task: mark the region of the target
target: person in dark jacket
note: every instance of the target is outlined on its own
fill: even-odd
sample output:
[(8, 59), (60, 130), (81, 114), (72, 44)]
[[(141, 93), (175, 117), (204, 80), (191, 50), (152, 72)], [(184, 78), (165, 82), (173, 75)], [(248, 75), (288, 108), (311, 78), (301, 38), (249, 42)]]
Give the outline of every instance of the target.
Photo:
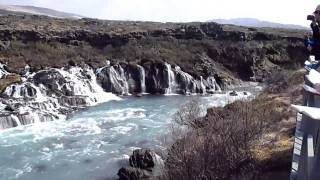
[(311, 55), (312, 53), (315, 57), (315, 60), (319, 61), (317, 62), (319, 63), (313, 64), (309, 68), (316, 69), (320, 67), (320, 26), (319, 28), (320, 22), (320, 5), (318, 5), (316, 9), (313, 14), (314, 15), (309, 15), (307, 19), (311, 21), (311, 25), (310, 26), (312, 30), (313, 33), (312, 38), (313, 36), (312, 40), (305, 42), (307, 46), (311, 46)]

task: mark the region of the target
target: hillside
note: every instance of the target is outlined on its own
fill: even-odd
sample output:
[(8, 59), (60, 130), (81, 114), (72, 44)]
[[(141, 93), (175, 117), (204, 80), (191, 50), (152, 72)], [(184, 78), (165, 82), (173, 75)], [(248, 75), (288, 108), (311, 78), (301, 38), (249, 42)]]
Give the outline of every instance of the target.
[(96, 69), (104, 65), (107, 59), (114, 63), (137, 63), (147, 67), (149, 62), (167, 62), (181, 67), (181, 69), (197, 77), (201, 76), (206, 77), (214, 75), (228, 78), (235, 77), (244, 80), (256, 80), (261, 81), (275, 68), (296, 68), (302, 65), (308, 54), (303, 44), (303, 36), (306, 31), (287, 29), (242, 27), (230, 25), (222, 25), (214, 23), (167, 23), (145, 22), (113, 21), (107, 21), (92, 19), (83, 19), (77, 20), (53, 18), (42, 16), (24, 16), (0, 16), (0, 37), (1, 41), (0, 52), (0, 61), (8, 65), (8, 70), (12, 72), (21, 73), (27, 64), (31, 67), (31, 71), (36, 71), (48, 67), (62, 67), (70, 64), (80, 64), (84, 62)]
[(84, 16), (77, 15), (75, 14), (58, 11), (46, 8), (32, 6), (28, 6), (10, 5), (0, 5), (0, 15), (43, 15), (51, 17), (61, 18), (65, 18), (76, 19), (83, 18)]
[(251, 18), (235, 18), (233, 19), (214, 19), (209, 21), (211, 22), (215, 22), (221, 24), (231, 24), (240, 26), (259, 27), (264, 27), (279, 28), (296, 29), (300, 29), (305, 30), (310, 28), (304, 26), (291, 24), (284, 24), (272, 22), (266, 21), (261, 21), (257, 19)]

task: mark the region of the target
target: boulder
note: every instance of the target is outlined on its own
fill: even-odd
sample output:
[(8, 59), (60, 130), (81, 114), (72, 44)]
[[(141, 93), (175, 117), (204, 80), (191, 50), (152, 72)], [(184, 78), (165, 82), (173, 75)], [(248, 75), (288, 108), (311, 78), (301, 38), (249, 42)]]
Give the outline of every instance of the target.
[(119, 176), (119, 180), (133, 180), (150, 179), (151, 175), (153, 174), (149, 171), (138, 168), (132, 167), (126, 166), (128, 167), (123, 167), (118, 171), (117, 175)]
[(161, 175), (163, 168), (163, 163), (162, 159), (157, 156), (152, 150), (148, 149), (135, 149), (129, 159), (130, 168), (129, 166), (123, 167), (118, 171), (118, 175), (120, 180), (134, 180), (149, 179), (147, 180), (156, 179)]
[(155, 166), (156, 157), (154, 152), (149, 149), (137, 149), (135, 150), (134, 150), (132, 155), (131, 155), (129, 160), (130, 166), (143, 169), (147, 169), (149, 170)]
[(237, 96), (238, 95), (236, 91), (233, 91), (228, 94), (231, 96)]
[(11, 112), (15, 111), (15, 107), (9, 104), (10, 105), (8, 105), (3, 109), (6, 111), (11, 111)]

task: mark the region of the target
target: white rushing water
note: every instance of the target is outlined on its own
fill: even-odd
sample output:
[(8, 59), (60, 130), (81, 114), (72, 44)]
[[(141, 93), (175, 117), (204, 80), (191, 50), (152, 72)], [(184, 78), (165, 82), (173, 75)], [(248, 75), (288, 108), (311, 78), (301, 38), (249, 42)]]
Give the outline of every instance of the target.
[(165, 93), (165, 94), (170, 95), (175, 93), (175, 89), (176, 83), (175, 76), (174, 72), (173, 72), (170, 64), (166, 63), (165, 64), (166, 70), (168, 79), (167, 80), (168, 88), (166, 88)]
[[(53, 180), (92, 180), (111, 179), (116, 177), (117, 170), (123, 165), (128, 164), (128, 158), (133, 149), (146, 147), (154, 149), (164, 149), (163, 139), (168, 129), (173, 113), (183, 104), (195, 97), (193, 96), (153, 96), (149, 95), (141, 98), (129, 97), (121, 101), (111, 101), (91, 107), (86, 110), (77, 112), (68, 120), (56, 121), (41, 123), (4, 130), (0, 132), (0, 179), (34, 180), (38, 179)], [(210, 96), (200, 96), (200, 100), (205, 107), (214, 106), (222, 106), (235, 100), (249, 98), (240, 91), (238, 96), (231, 96), (227, 94), (218, 94)]]
[(141, 75), (140, 79), (141, 85), (140, 84), (141, 88), (141, 91), (142, 95), (144, 93), (146, 93), (145, 77), (145, 71), (143, 67), (139, 65), (136, 66), (139, 68), (139, 71)]
[[(68, 81), (69, 83), (67, 87), (70, 90), (76, 95), (88, 96), (87, 103), (89, 105), (93, 105), (112, 100), (120, 100), (120, 98), (111, 93), (107, 93), (102, 89), (100, 85), (97, 84), (96, 76), (93, 70), (89, 67), (85, 69), (78, 67), (73, 67), (67, 70), (59, 69), (57, 70), (63, 75), (64, 79)], [(85, 79), (83, 74), (90, 77), (91, 78)]]
[[(36, 73), (32, 74), (28, 73), (28, 67), (26, 67), (26, 73), (21, 84), (12, 84), (6, 88), (3, 94), (8, 97), (7, 104), (12, 106), (16, 106), (15, 111), (15, 115), (7, 117), (2, 115), (0, 118), (0, 129), (9, 128), (16, 125), (35, 123), (56, 120), (62, 120), (66, 118), (66, 111), (70, 111), (74, 108), (96, 105), (105, 102), (113, 100), (122, 100), (119, 97), (111, 93), (105, 92), (97, 82), (95, 72), (88, 66), (83, 68), (77, 67), (73, 67), (69, 69), (52, 69), (40, 71), (39, 73), (47, 72), (56, 74), (52, 75), (53, 74), (42, 75), (51, 77), (57, 74), (61, 76), (61, 80), (50, 79), (45, 81), (52, 81), (55, 89), (47, 85), (35, 82)], [(67, 91), (72, 96), (67, 96), (63, 94)], [(20, 114), (17, 117), (16, 114)]]

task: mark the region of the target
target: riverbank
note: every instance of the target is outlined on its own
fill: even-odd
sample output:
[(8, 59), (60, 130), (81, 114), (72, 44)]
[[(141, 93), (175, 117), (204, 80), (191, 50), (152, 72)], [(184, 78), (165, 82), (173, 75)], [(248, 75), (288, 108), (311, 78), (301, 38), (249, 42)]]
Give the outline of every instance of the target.
[(295, 113), (290, 107), (290, 103), (298, 103), (302, 101), (302, 86), (304, 70), (290, 72), (283, 72), (274, 75), (281, 78), (271, 80), (265, 92), (261, 94), (251, 101), (237, 101), (222, 108), (208, 108), (206, 117), (196, 120), (180, 119), (178, 124), (188, 129), (168, 148), (168, 155), (165, 159), (165, 175), (167, 179), (179, 179), (179, 177), (188, 177), (188, 179), (196, 179), (200, 176), (209, 179), (215, 178), (222, 179), (278, 179), (289, 178), (291, 163), (295, 125)]

